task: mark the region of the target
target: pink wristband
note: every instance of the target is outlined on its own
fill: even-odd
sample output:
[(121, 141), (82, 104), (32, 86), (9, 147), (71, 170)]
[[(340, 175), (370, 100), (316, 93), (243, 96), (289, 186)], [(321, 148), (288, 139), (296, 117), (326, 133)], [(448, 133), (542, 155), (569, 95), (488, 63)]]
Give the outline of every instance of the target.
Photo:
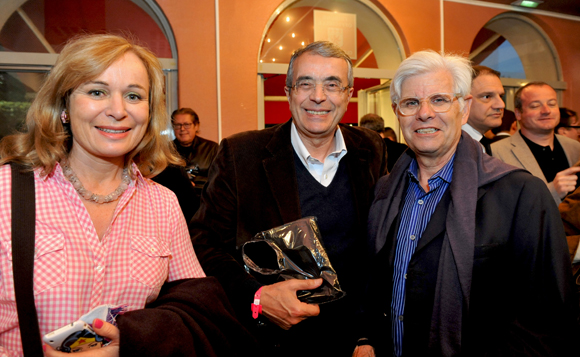
[(257, 320), (258, 316), (258, 315), (262, 313), (262, 307), (260, 304), (260, 300), (262, 287), (260, 287), (255, 294), (254, 298), (254, 302), (251, 305), (252, 313), (252, 317)]

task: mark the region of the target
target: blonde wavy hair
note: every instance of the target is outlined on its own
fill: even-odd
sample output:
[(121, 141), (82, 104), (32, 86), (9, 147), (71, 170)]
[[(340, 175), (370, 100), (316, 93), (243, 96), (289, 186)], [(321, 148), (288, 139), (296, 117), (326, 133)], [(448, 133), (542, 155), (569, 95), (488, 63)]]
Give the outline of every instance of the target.
[(160, 133), (168, 128), (170, 120), (166, 110), (164, 87), (165, 82), (161, 64), (152, 52), (129, 39), (109, 34), (81, 35), (70, 40), (62, 50), (54, 67), (50, 72), (31, 105), (26, 117), (26, 131), (5, 137), (0, 143), (0, 164), (11, 162), (18, 162), (27, 166), (31, 169), (41, 167), (43, 176), (51, 173), (58, 162), (67, 157), (72, 145), (72, 133), (64, 127), (60, 119), (61, 112), (67, 108), (70, 95), (80, 85), (97, 77), (126, 53), (131, 52), (141, 59), (148, 73), (150, 90), (149, 95), (149, 124), (142, 140), (132, 151), (125, 155), (125, 166), (133, 160), (144, 176), (151, 177), (161, 172), (168, 164), (183, 165), (184, 163), (177, 153), (169, 137)]

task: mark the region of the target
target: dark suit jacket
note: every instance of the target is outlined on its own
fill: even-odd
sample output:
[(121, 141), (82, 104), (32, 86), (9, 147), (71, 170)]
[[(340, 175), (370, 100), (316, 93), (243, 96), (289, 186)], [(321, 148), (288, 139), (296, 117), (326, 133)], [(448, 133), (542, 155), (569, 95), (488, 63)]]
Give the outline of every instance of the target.
[(408, 149), (407, 145), (401, 143), (395, 142), (387, 138), (384, 138), (385, 145), (387, 149), (387, 156), (388, 154), (387, 162), (387, 166), (389, 173), (397, 161), (404, 151)]
[(194, 182), (200, 190), (206, 182), (208, 174), (209, 168), (218, 151), (218, 144), (215, 142), (195, 135), (192, 145), (188, 147), (181, 146), (177, 139), (174, 140), (174, 144), (179, 154), (186, 162), (186, 169), (192, 169), (195, 176)]
[[(242, 320), (250, 317), (250, 305), (260, 284), (242, 268), (241, 245), (253, 238), (256, 233), (302, 218), (295, 170), (294, 153), (290, 138), (291, 120), (283, 124), (267, 129), (237, 134), (222, 141), (218, 154), (210, 170), (208, 182), (204, 189), (200, 208), (191, 222), (190, 231), (197, 256), (206, 274), (218, 278)], [(374, 184), (386, 171), (385, 148), (381, 138), (370, 130), (339, 125), (348, 151), (339, 164), (346, 164), (354, 196), (354, 200), (360, 234), (353, 238), (365, 244), (367, 215), (373, 196)]]
[[(405, 332), (403, 352), (407, 355), (480, 355), (499, 356), (530, 355), (564, 355), (578, 330), (574, 322), (577, 311), (572, 288), (571, 274), (566, 242), (560, 217), (543, 182), (526, 172), (498, 167), (504, 172), (481, 182), (481, 177), (493, 172), (498, 163), (495, 159), (481, 153), (479, 145), (464, 134), (456, 154), (452, 183), (434, 213), (409, 264), (405, 313)], [(396, 244), (397, 217), (404, 199), (404, 187), (389, 187), (395, 182), (386, 177), (377, 184), (377, 196), (369, 215), (370, 249), (375, 258), (376, 277), (371, 278), (366, 313), (376, 341), (387, 341), (382, 347), (384, 355), (392, 354), (390, 319), (391, 284)], [(391, 174), (401, 178), (413, 157), (408, 153), (401, 158)], [(470, 199), (470, 191), (476, 204), (456, 209)], [(462, 229), (472, 224), (474, 228)], [(451, 261), (451, 269), (445, 263)]]

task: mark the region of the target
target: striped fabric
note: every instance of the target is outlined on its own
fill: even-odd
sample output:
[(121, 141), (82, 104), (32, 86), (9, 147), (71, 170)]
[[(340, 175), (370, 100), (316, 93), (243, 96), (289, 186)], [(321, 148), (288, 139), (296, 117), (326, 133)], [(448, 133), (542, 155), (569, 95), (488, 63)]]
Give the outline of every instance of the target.
[(401, 216), (401, 221), (397, 237), (396, 253), (394, 262), (393, 285), (391, 308), (392, 335), (394, 348), (393, 356), (402, 356), (404, 330), (405, 284), (408, 265), (420, 239), (437, 205), (448, 187), (452, 177), (454, 155), (449, 162), (427, 181), (430, 189), (427, 194), (420, 185), (418, 178), (418, 168), (416, 159), (412, 161), (407, 172), (409, 183)]
[[(194, 253), (185, 221), (175, 196), (171, 191), (141, 176), (136, 167), (137, 176), (119, 199), (110, 227), (100, 242), (88, 212), (76, 191), (63, 175), (61, 168), (58, 164), (52, 174), (47, 177), (39, 178), (39, 170), (35, 170), (36, 204), (36, 233), (34, 275), (34, 290), (41, 334), (45, 334), (72, 322), (99, 305), (106, 304), (118, 305), (126, 304), (130, 310), (143, 308), (146, 303), (155, 300), (164, 281), (206, 276)], [(0, 170), (0, 356), (20, 356), (22, 352), (14, 294), (11, 248), (11, 183), (10, 166), (4, 165)]]

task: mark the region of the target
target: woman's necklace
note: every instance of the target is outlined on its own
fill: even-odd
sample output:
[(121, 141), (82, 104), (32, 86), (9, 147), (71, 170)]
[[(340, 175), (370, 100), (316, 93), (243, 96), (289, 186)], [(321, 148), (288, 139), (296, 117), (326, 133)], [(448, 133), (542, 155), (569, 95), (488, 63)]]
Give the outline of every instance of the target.
[(123, 170), (122, 177), (122, 181), (118, 187), (111, 193), (107, 195), (101, 195), (95, 194), (85, 189), (83, 185), (79, 179), (78, 179), (69, 165), (68, 160), (64, 159), (61, 163), (61, 168), (62, 166), (64, 176), (70, 181), (80, 196), (87, 200), (100, 204), (109, 203), (117, 200), (124, 192), (128, 187), (130, 183), (130, 177), (128, 173), (128, 169), (126, 166)]

